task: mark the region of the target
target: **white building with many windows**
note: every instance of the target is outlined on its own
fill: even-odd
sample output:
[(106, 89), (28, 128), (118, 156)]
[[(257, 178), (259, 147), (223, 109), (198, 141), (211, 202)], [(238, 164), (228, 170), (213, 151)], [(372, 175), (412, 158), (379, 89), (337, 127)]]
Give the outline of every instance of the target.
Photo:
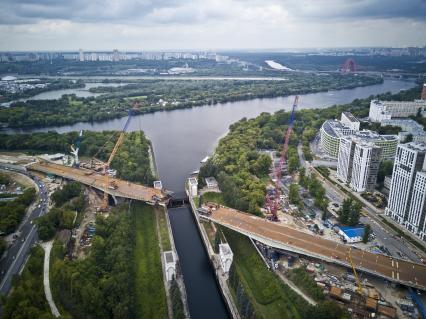
[[(414, 226), (419, 224), (420, 220), (418, 216), (420, 211), (418, 207), (419, 200), (413, 200), (418, 197), (413, 198), (413, 193), (417, 194), (422, 191), (421, 187), (423, 183), (422, 172), (426, 171), (426, 144), (410, 143), (398, 145), (397, 152), (395, 157), (390, 190), (388, 204), (385, 210), (385, 214), (389, 216), (401, 225), (408, 226), (411, 231), (416, 231)], [(421, 173), (419, 179), (415, 184), (418, 174)], [(424, 200), (423, 202), (423, 213), (424, 211)]]
[(408, 217), (405, 223), (405, 227), (410, 231), (418, 235), (421, 239), (426, 240), (426, 176), (426, 171), (421, 172), (417, 172), (413, 185), (413, 189)]
[(362, 192), (368, 190), (374, 190), (377, 180), (377, 176), (380, 162), (382, 149), (372, 143), (365, 142), (361, 141), (356, 143), (354, 150), (352, 171), (352, 175), (350, 183), (351, 188), (357, 192)]
[(426, 108), (426, 100), (402, 101), (386, 101), (372, 100), (370, 103), (369, 115), (369, 119), (373, 122), (381, 122), (385, 120), (389, 120), (393, 118), (405, 118), (411, 116), (415, 116), (420, 111), (424, 115)]
[(341, 138), (338, 158), (337, 171), (337, 177), (346, 183), (350, 185), (351, 188), (358, 192), (362, 192), (368, 190), (373, 190), (377, 180), (377, 175), (380, 162), (382, 149), (373, 143), (362, 140), (353, 136)]

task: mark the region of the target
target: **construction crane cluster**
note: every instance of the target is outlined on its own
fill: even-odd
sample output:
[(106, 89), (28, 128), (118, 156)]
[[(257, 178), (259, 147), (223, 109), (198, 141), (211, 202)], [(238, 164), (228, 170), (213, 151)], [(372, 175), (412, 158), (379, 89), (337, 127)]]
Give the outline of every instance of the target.
[(267, 194), (265, 200), (265, 204), (266, 208), (271, 215), (270, 219), (273, 221), (278, 221), (278, 217), (277, 213), (280, 205), (281, 185), (282, 170), (283, 170), (287, 157), (288, 150), (290, 137), (292, 133), (293, 129), (293, 125), (295, 117), (295, 111), (298, 105), (299, 97), (300, 96), (296, 95), (294, 101), (288, 123), (288, 126), (284, 136), (284, 141), (283, 148), (281, 152), (280, 159), (276, 168), (274, 164), (275, 183), (274, 188), (271, 194)]

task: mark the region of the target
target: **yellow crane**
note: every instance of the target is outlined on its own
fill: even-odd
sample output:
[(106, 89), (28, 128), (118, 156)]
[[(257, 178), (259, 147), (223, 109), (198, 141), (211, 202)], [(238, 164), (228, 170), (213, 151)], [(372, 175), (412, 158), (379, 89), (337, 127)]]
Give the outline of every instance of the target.
[(109, 167), (117, 152), (119, 148), (123, 142), (125, 137), (125, 133), (129, 125), (131, 117), (131, 111), (128, 112), (128, 117), (124, 126), (119, 136), (109, 157), (107, 162), (104, 163), (103, 173), (104, 173), (105, 178), (104, 191), (104, 195), (102, 203), (100, 209), (104, 211), (108, 209), (108, 193), (109, 189), (111, 186), (109, 180)]
[(348, 252), (349, 261), (351, 265), (356, 281), (357, 285), (357, 291), (361, 296), (363, 293), (363, 292), (360, 280), (359, 279), (357, 272), (352, 259), (351, 252), (352, 247), (351, 247)]

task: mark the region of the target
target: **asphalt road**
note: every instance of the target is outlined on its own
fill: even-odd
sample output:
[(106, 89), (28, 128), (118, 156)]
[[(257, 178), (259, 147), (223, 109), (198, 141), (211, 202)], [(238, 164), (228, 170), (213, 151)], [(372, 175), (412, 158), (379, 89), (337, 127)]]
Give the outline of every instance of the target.
[(20, 272), (28, 257), (30, 249), (38, 239), (36, 227), (33, 223), (34, 219), (46, 213), (47, 209), (48, 196), (45, 185), (36, 177), (24, 174), (33, 179), (38, 186), (39, 190), (36, 202), (35, 208), (30, 212), (26, 216), (19, 227), (17, 232), (19, 235), (8, 249), (4, 258), (0, 260), (0, 295), (7, 295), (11, 288), (13, 276)]
[[(372, 230), (376, 236), (376, 240), (389, 250), (388, 251), (392, 256), (400, 258), (407, 258), (412, 261), (417, 262), (421, 262), (420, 258), (411, 250), (404, 240), (396, 236), (395, 233), (388, 230), (378, 223), (379, 222), (371, 217), (371, 215), (375, 216), (377, 214), (367, 206), (364, 208), (370, 216), (360, 218), (360, 222), (366, 224), (370, 224)], [(326, 196), (330, 201), (339, 203), (340, 205), (343, 201), (344, 197), (331, 185), (331, 187), (325, 187), (326, 192)], [(305, 159), (303, 155), (301, 144), (299, 144), (297, 149), (301, 165), (305, 167), (307, 175), (310, 171), (310, 165)]]

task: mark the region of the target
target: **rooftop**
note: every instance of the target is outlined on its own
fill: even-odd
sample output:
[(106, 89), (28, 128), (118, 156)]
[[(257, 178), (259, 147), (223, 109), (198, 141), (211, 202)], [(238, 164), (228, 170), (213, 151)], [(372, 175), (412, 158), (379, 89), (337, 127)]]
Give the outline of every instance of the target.
[(359, 121), (352, 113), (348, 112), (343, 112), (344, 115), (352, 122), (359, 122)]
[(174, 255), (172, 251), (167, 251), (163, 253), (165, 254), (164, 255), (167, 263), (171, 263), (175, 261), (174, 259)]
[(350, 238), (359, 237), (363, 237), (364, 233), (364, 227), (362, 226), (357, 226), (353, 227), (347, 226), (339, 226), (340, 229)]
[(426, 144), (422, 143), (421, 143), (409, 142), (411, 143), (401, 144), (399, 146), (410, 150), (419, 151), (426, 151)]

